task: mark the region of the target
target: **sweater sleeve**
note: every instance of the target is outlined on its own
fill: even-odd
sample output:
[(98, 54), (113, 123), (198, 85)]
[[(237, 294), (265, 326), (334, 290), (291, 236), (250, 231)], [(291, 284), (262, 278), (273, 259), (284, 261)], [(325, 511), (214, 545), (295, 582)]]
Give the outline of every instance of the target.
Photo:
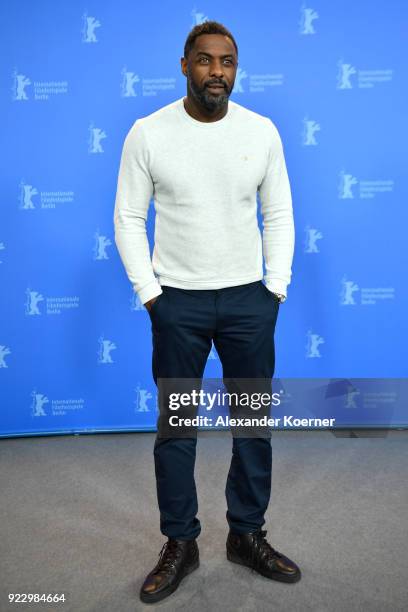
[(263, 232), (262, 239), (266, 273), (265, 278), (265, 284), (270, 291), (287, 295), (287, 287), (291, 279), (291, 271), (294, 249), (295, 237), (291, 190), (285, 162), (283, 147), (279, 133), (272, 121), (267, 118), (270, 134), (270, 148), (267, 168), (259, 189), (259, 193), (263, 223)]
[(149, 153), (144, 132), (144, 127), (138, 119), (129, 131), (124, 141), (119, 168), (114, 213), (114, 222), (115, 242), (128, 277), (140, 299), (143, 304), (162, 293), (161, 287), (153, 272), (146, 226), (149, 205), (154, 192), (153, 182), (149, 170)]

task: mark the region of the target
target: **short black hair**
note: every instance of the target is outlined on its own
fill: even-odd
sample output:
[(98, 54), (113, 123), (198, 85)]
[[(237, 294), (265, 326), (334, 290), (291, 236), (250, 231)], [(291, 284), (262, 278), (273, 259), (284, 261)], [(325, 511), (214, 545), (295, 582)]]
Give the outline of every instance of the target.
[(215, 21), (211, 21), (207, 20), (200, 24), (195, 26), (189, 33), (184, 46), (184, 58), (187, 59), (190, 52), (194, 46), (196, 38), (201, 35), (206, 34), (220, 34), (229, 37), (234, 45), (238, 57), (238, 48), (235, 40), (232, 34), (225, 26), (220, 23)]

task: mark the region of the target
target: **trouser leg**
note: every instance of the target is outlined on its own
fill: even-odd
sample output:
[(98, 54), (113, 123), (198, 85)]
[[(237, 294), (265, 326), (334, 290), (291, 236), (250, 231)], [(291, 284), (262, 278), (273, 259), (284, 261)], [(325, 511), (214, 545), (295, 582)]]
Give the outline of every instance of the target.
[[(224, 380), (231, 378), (253, 379), (257, 378), (272, 379), (275, 366), (274, 333), (279, 307), (279, 303), (260, 281), (237, 287), (224, 289), (220, 294), (217, 304), (217, 327), (213, 341), (221, 360)], [(272, 476), (272, 450), (270, 437), (233, 437), (232, 457), (225, 490), (227, 505), (226, 519), (232, 532), (239, 533), (248, 532), (262, 527), (265, 522), (264, 516), (270, 500)], [(260, 385), (265, 391), (265, 380)], [(271, 394), (271, 384), (268, 392)]]
[[(199, 381), (202, 377), (212, 342), (212, 303), (208, 296), (198, 291), (189, 291), (162, 285), (163, 293), (154, 305), (150, 315), (152, 324), (153, 344), (152, 367), (153, 377), (159, 391), (159, 408), (162, 404), (160, 378), (175, 379), (193, 378)], [(194, 474), (197, 438), (160, 437), (158, 431), (154, 446), (154, 455), (157, 495), (160, 514), (160, 530), (165, 536), (181, 539), (191, 539), (197, 537), (201, 531), (200, 522), (196, 515), (198, 510), (197, 495)], [(166, 409), (159, 417), (158, 422), (169, 414)]]

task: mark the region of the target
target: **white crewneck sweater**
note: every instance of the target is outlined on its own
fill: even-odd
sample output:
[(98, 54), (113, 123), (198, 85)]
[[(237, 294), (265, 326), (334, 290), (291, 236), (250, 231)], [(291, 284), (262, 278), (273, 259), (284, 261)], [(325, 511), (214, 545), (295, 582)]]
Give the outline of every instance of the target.
[[(190, 289), (216, 289), (254, 282), (263, 278), (263, 256), (265, 260), (265, 285), (271, 291), (286, 295), (290, 280), (295, 238), (291, 193), (280, 134), (270, 119), (229, 100), (227, 114), (216, 122), (200, 122), (187, 113), (182, 97), (145, 117), (137, 119), (127, 134), (123, 146), (118, 176), (114, 215), (115, 242), (128, 277), (143, 304), (162, 293), (161, 285)], [(151, 260), (146, 228), (148, 209), (153, 197), (156, 212), (153, 255)], [(261, 234), (257, 218), (257, 189), (261, 206), (263, 230)]]

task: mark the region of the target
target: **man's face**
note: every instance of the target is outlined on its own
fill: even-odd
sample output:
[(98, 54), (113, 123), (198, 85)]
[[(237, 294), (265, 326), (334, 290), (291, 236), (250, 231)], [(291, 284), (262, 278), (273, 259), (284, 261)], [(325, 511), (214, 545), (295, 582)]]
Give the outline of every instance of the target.
[(197, 37), (193, 48), (190, 52), (188, 60), (182, 57), (182, 71), (187, 77), (187, 90), (198, 103), (209, 111), (214, 111), (226, 105), (233, 88), (238, 64), (236, 50), (230, 38), (220, 34), (204, 34)]

